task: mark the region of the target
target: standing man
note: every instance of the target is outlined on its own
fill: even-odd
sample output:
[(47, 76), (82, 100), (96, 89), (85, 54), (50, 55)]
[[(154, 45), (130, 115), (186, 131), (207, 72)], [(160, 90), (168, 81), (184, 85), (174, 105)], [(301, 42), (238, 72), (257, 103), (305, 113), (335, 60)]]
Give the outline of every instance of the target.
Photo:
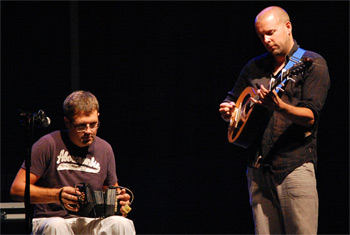
[(273, 6), (260, 11), (255, 20), (255, 27), (258, 36), (268, 52), (249, 61), (242, 70), (234, 87), (220, 106), (219, 112), (225, 121), (229, 121), (234, 112), (238, 108), (235, 103), (243, 90), (248, 86), (255, 87), (258, 97), (250, 100), (255, 103), (257, 115), (259, 122), (260, 130), (246, 151), (249, 161), (247, 173), (248, 186), (256, 234), (317, 234), (318, 218), (318, 197), (316, 185), (315, 169), (317, 161), (316, 146), (319, 117), (330, 86), (330, 80), (326, 61), (318, 54), (307, 50), (302, 56), (312, 59), (312, 63), (305, 74), (300, 74), (295, 78), (295, 82), (289, 80), (278, 95), (274, 89), (270, 90), (272, 80), (276, 79), (299, 47), (292, 35), (292, 25), (286, 11), (279, 7)]
[[(75, 183), (89, 183), (94, 190), (102, 190), (110, 186), (118, 186), (114, 154), (111, 145), (96, 135), (100, 125), (99, 118), (99, 102), (92, 93), (85, 91), (76, 91), (69, 95), (63, 103), (64, 119), (67, 130), (61, 131), (55, 131), (42, 137), (32, 146), (30, 177), (30, 201), (34, 205), (33, 234), (136, 234), (133, 222), (126, 218), (127, 214), (124, 207), (129, 204), (130, 197), (123, 189), (118, 197), (122, 206), (121, 210), (122, 216), (111, 216), (103, 219), (82, 217), (68, 214), (64, 207), (77, 212), (77, 196), (82, 194), (74, 189)], [(12, 199), (24, 201), (26, 174), (24, 162), (11, 187)]]

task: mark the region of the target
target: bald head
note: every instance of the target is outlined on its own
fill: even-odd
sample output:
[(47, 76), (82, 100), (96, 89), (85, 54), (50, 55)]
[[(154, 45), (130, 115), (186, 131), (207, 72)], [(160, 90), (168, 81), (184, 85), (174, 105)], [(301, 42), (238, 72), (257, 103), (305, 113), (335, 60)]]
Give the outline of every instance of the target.
[(290, 20), (288, 13), (283, 9), (279, 7), (275, 6), (270, 6), (272, 7), (268, 7), (263, 10), (257, 15), (255, 20), (255, 24), (258, 22), (270, 19), (274, 19), (283, 24)]
[(256, 32), (259, 37), (261, 41), (268, 51), (273, 55), (276, 60), (280, 61), (284, 61), (285, 57), (292, 48), (294, 43), (293, 39), (292, 30), (292, 26), (288, 15), (286, 11), (279, 7), (275, 6), (271, 6), (263, 10), (256, 16), (255, 23)]

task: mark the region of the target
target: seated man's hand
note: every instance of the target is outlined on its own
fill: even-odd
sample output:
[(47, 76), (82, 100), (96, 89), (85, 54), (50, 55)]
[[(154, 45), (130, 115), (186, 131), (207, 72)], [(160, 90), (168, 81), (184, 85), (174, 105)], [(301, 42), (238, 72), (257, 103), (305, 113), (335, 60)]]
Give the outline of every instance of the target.
[(66, 186), (68, 187), (62, 187), (59, 192), (58, 197), (59, 200), (62, 206), (66, 209), (74, 212), (78, 212), (79, 210), (78, 200), (78, 196), (82, 195), (82, 194), (78, 189), (74, 189), (73, 187)]
[(118, 200), (120, 200), (119, 202), (121, 206), (120, 213), (121, 211), (122, 216), (126, 217), (129, 212), (130, 212), (131, 208), (129, 207), (130, 203), (130, 195), (126, 193), (126, 191), (127, 190), (123, 189), (119, 191), (119, 195), (117, 197)]

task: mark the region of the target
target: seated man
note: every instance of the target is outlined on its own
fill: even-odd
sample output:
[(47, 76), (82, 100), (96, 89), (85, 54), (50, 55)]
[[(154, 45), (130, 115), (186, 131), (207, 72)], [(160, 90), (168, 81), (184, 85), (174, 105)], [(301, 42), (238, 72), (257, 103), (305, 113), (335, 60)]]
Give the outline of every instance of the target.
[[(134, 222), (126, 218), (127, 214), (124, 207), (129, 205), (130, 196), (122, 189), (117, 197), (120, 201), (122, 217), (115, 215), (104, 218), (95, 218), (81, 217), (67, 212), (66, 208), (73, 211), (78, 212), (78, 196), (82, 194), (74, 188), (76, 183), (89, 183), (94, 190), (104, 190), (109, 186), (118, 186), (115, 164), (115, 158), (111, 145), (104, 140), (96, 136), (99, 125), (99, 104), (95, 96), (89, 92), (83, 91), (76, 91), (69, 95), (63, 103), (64, 119), (67, 130), (55, 131), (42, 137), (33, 145), (32, 149), (30, 175), (30, 202), (34, 204), (33, 229), (33, 234), (127, 234), (135, 234)], [(11, 187), (11, 194), (14, 200), (24, 201), (26, 176), (25, 164), (23, 163)]]

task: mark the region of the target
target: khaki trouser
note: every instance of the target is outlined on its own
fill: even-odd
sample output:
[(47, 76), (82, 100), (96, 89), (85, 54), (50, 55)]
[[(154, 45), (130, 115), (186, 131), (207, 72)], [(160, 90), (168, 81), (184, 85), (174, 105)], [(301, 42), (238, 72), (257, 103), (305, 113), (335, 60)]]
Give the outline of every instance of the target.
[(272, 174), (263, 173), (261, 169), (248, 168), (247, 172), (248, 186), (256, 234), (317, 234), (318, 218), (318, 195), (316, 187), (316, 178), (313, 163), (309, 162), (302, 165), (289, 174), (281, 184), (277, 184)]
[(134, 226), (133, 221), (128, 219), (121, 216), (111, 216), (103, 219), (95, 218), (89, 218), (83, 217), (64, 219), (60, 217), (42, 218), (37, 218), (33, 219), (33, 235), (38, 234), (60, 234), (64, 235), (75, 234), (120, 234), (131, 235), (136, 234)]

